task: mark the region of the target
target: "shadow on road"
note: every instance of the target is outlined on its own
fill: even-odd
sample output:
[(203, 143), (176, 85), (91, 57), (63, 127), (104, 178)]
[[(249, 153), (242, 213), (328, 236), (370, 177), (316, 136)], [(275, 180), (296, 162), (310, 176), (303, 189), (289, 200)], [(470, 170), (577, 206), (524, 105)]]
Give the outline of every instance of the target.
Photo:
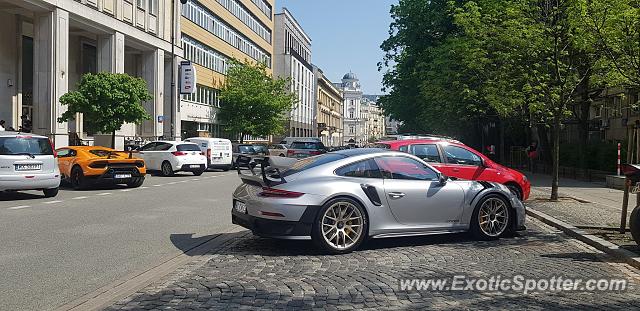
[(41, 192), (38, 194), (27, 192), (15, 192), (11, 191), (13, 192), (0, 192), (0, 201), (20, 201), (24, 200), (43, 199), (45, 198), (44, 194)]

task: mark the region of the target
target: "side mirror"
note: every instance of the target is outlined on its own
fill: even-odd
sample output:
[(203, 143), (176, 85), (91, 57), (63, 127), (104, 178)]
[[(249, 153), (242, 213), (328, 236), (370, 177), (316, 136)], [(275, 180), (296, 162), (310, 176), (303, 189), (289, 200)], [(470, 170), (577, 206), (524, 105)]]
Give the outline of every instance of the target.
[(447, 183), (448, 179), (448, 177), (442, 173), (439, 173), (438, 176), (438, 181), (441, 186), (443, 186)]

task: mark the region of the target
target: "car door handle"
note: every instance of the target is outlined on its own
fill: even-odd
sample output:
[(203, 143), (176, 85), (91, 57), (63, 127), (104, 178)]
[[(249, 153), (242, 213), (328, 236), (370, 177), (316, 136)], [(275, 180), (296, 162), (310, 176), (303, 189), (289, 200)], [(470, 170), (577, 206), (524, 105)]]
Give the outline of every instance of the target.
[(396, 199), (401, 198), (405, 196), (405, 193), (399, 192), (392, 192), (388, 193), (389, 197), (394, 198), (392, 199)]
[(453, 168), (453, 170), (452, 168), (453, 172), (458, 172), (461, 170), (458, 168)]

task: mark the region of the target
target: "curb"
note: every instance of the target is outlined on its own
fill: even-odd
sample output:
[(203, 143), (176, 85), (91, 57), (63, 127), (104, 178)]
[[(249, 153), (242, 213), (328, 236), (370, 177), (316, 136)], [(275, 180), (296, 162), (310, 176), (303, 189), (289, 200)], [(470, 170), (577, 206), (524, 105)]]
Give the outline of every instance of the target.
[(637, 269), (640, 269), (640, 256), (619, 246), (594, 235), (590, 234), (585, 231), (539, 211), (532, 210), (531, 208), (526, 208), (526, 214), (539, 220), (546, 224), (556, 228), (568, 235), (601, 251), (608, 254), (613, 257), (621, 260)]

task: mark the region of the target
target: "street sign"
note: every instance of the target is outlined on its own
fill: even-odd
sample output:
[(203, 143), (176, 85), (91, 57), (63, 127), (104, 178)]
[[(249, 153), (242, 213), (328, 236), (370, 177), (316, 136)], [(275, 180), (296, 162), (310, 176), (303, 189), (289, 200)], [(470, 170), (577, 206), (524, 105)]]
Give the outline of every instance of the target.
[(164, 121), (164, 117), (163, 115), (159, 115), (158, 117), (157, 115), (157, 119), (158, 123), (163, 123)]
[(189, 61), (180, 61), (180, 78), (179, 82), (180, 90), (180, 94), (192, 94), (196, 92), (196, 73), (195, 66)]

